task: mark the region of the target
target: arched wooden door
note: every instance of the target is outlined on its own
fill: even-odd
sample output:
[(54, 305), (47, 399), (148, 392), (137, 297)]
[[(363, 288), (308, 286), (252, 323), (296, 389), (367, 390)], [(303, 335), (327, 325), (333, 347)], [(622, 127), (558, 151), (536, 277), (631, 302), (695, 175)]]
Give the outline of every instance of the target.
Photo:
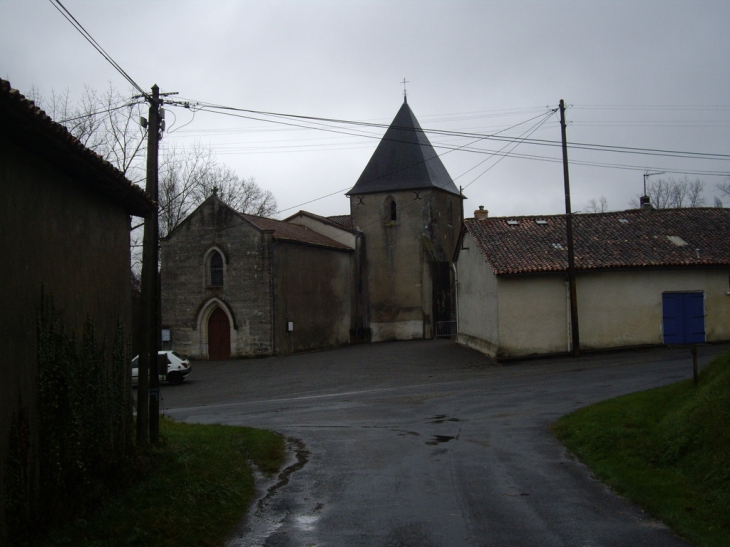
[(208, 347), (209, 359), (214, 360), (224, 360), (230, 358), (230, 325), (228, 317), (224, 311), (220, 308), (216, 308), (211, 314), (208, 323)]

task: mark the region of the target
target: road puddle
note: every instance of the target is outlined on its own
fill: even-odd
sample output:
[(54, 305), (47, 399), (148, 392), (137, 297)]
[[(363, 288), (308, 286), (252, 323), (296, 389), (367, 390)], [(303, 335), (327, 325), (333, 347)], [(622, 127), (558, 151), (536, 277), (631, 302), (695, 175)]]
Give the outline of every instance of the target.
[(426, 442), (425, 444), (434, 446), (439, 444), (448, 442), (457, 438), (456, 436), (434, 435), (431, 440)]
[(314, 526), (319, 519), (319, 516), (309, 515), (303, 515), (301, 516), (297, 516), (295, 519), (299, 528), (306, 531), (312, 531), (314, 528)]
[(451, 417), (451, 418), (446, 415), (436, 415), (431, 418), (429, 423), (434, 424), (438, 424), (446, 422), (458, 422), (462, 421), (460, 419)]

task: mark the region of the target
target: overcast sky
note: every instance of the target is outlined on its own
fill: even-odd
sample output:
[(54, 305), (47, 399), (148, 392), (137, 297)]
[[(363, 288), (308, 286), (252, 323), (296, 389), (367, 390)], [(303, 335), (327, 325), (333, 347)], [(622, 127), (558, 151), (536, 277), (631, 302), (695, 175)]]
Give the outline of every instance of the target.
[[(566, 100), (569, 142), (723, 154), (730, 154), (730, 3), (726, 1), (413, 1), (106, 1), (62, 0), (64, 5), (138, 84), (147, 90), (155, 83), (186, 98), (246, 109), (389, 124), (403, 102), (403, 78), (407, 78), (408, 102), (423, 128), (492, 134), (541, 115)], [(350, 211), (344, 192), (355, 184), (385, 129), (370, 129), (371, 137), (335, 134), (207, 113), (173, 109), (180, 130), (165, 136), (166, 143), (185, 147), (197, 140), (214, 148), (220, 161), (275, 193), (282, 218), (303, 208), (326, 216)], [(131, 96), (127, 82), (99, 55), (47, 0), (0, 0), (0, 75), (23, 93), (34, 85), (45, 95), (66, 89), (77, 98), (87, 85), (101, 90), (110, 84)], [(559, 148), (521, 144), (513, 153), (539, 158), (499, 157), (477, 152), (452, 151), (441, 158), (456, 184), (464, 187), (466, 217), (481, 204), (494, 216), (564, 213), (562, 163)], [(607, 197), (610, 210), (624, 209), (641, 190), (645, 169), (658, 170), (676, 178), (702, 171), (709, 205), (730, 162), (569, 150), (573, 210), (583, 210), (589, 198)], [(429, 134), (439, 154), (475, 141), (467, 138)], [(559, 118), (555, 114), (530, 136), (559, 142)], [(519, 137), (541, 119), (537, 118), (503, 134)], [(501, 149), (506, 143), (484, 140), (473, 145), (485, 151)], [(339, 194), (299, 207), (304, 202), (335, 192)]]

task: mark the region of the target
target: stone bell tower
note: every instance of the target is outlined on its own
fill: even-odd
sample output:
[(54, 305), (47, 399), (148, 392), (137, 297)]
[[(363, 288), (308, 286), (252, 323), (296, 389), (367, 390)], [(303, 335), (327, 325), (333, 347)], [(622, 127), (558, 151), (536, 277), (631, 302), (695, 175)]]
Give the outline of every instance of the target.
[(354, 187), (348, 192), (354, 228), (364, 233), (364, 255), (363, 274), (367, 316), (372, 341), (399, 340), (430, 338), (436, 336), (436, 322), (453, 320), (455, 311), (452, 260), (463, 217), (463, 198), (425, 134), (408, 104), (405, 100)]

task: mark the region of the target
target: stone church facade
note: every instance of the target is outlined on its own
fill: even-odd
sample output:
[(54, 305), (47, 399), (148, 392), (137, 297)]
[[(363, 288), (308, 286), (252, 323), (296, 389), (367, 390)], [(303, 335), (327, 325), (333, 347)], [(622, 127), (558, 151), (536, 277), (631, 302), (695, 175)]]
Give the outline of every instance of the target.
[(233, 357), (254, 357), (317, 349), (349, 343), (352, 319), (353, 249), (303, 226), (237, 213), (213, 194), (161, 243), (161, 303), (162, 329), (170, 331), (170, 344), (172, 348), (193, 358), (210, 359), (227, 359)]
[(358, 342), (433, 338), (438, 324), (455, 319), (452, 261), (463, 217), (463, 199), (405, 100), (354, 187), (348, 192), (350, 215), (323, 217), (303, 210), (282, 221), (241, 214), (229, 208), (213, 194), (161, 243), (162, 327), (170, 332), (170, 347), (193, 358), (216, 359), (283, 354)]

